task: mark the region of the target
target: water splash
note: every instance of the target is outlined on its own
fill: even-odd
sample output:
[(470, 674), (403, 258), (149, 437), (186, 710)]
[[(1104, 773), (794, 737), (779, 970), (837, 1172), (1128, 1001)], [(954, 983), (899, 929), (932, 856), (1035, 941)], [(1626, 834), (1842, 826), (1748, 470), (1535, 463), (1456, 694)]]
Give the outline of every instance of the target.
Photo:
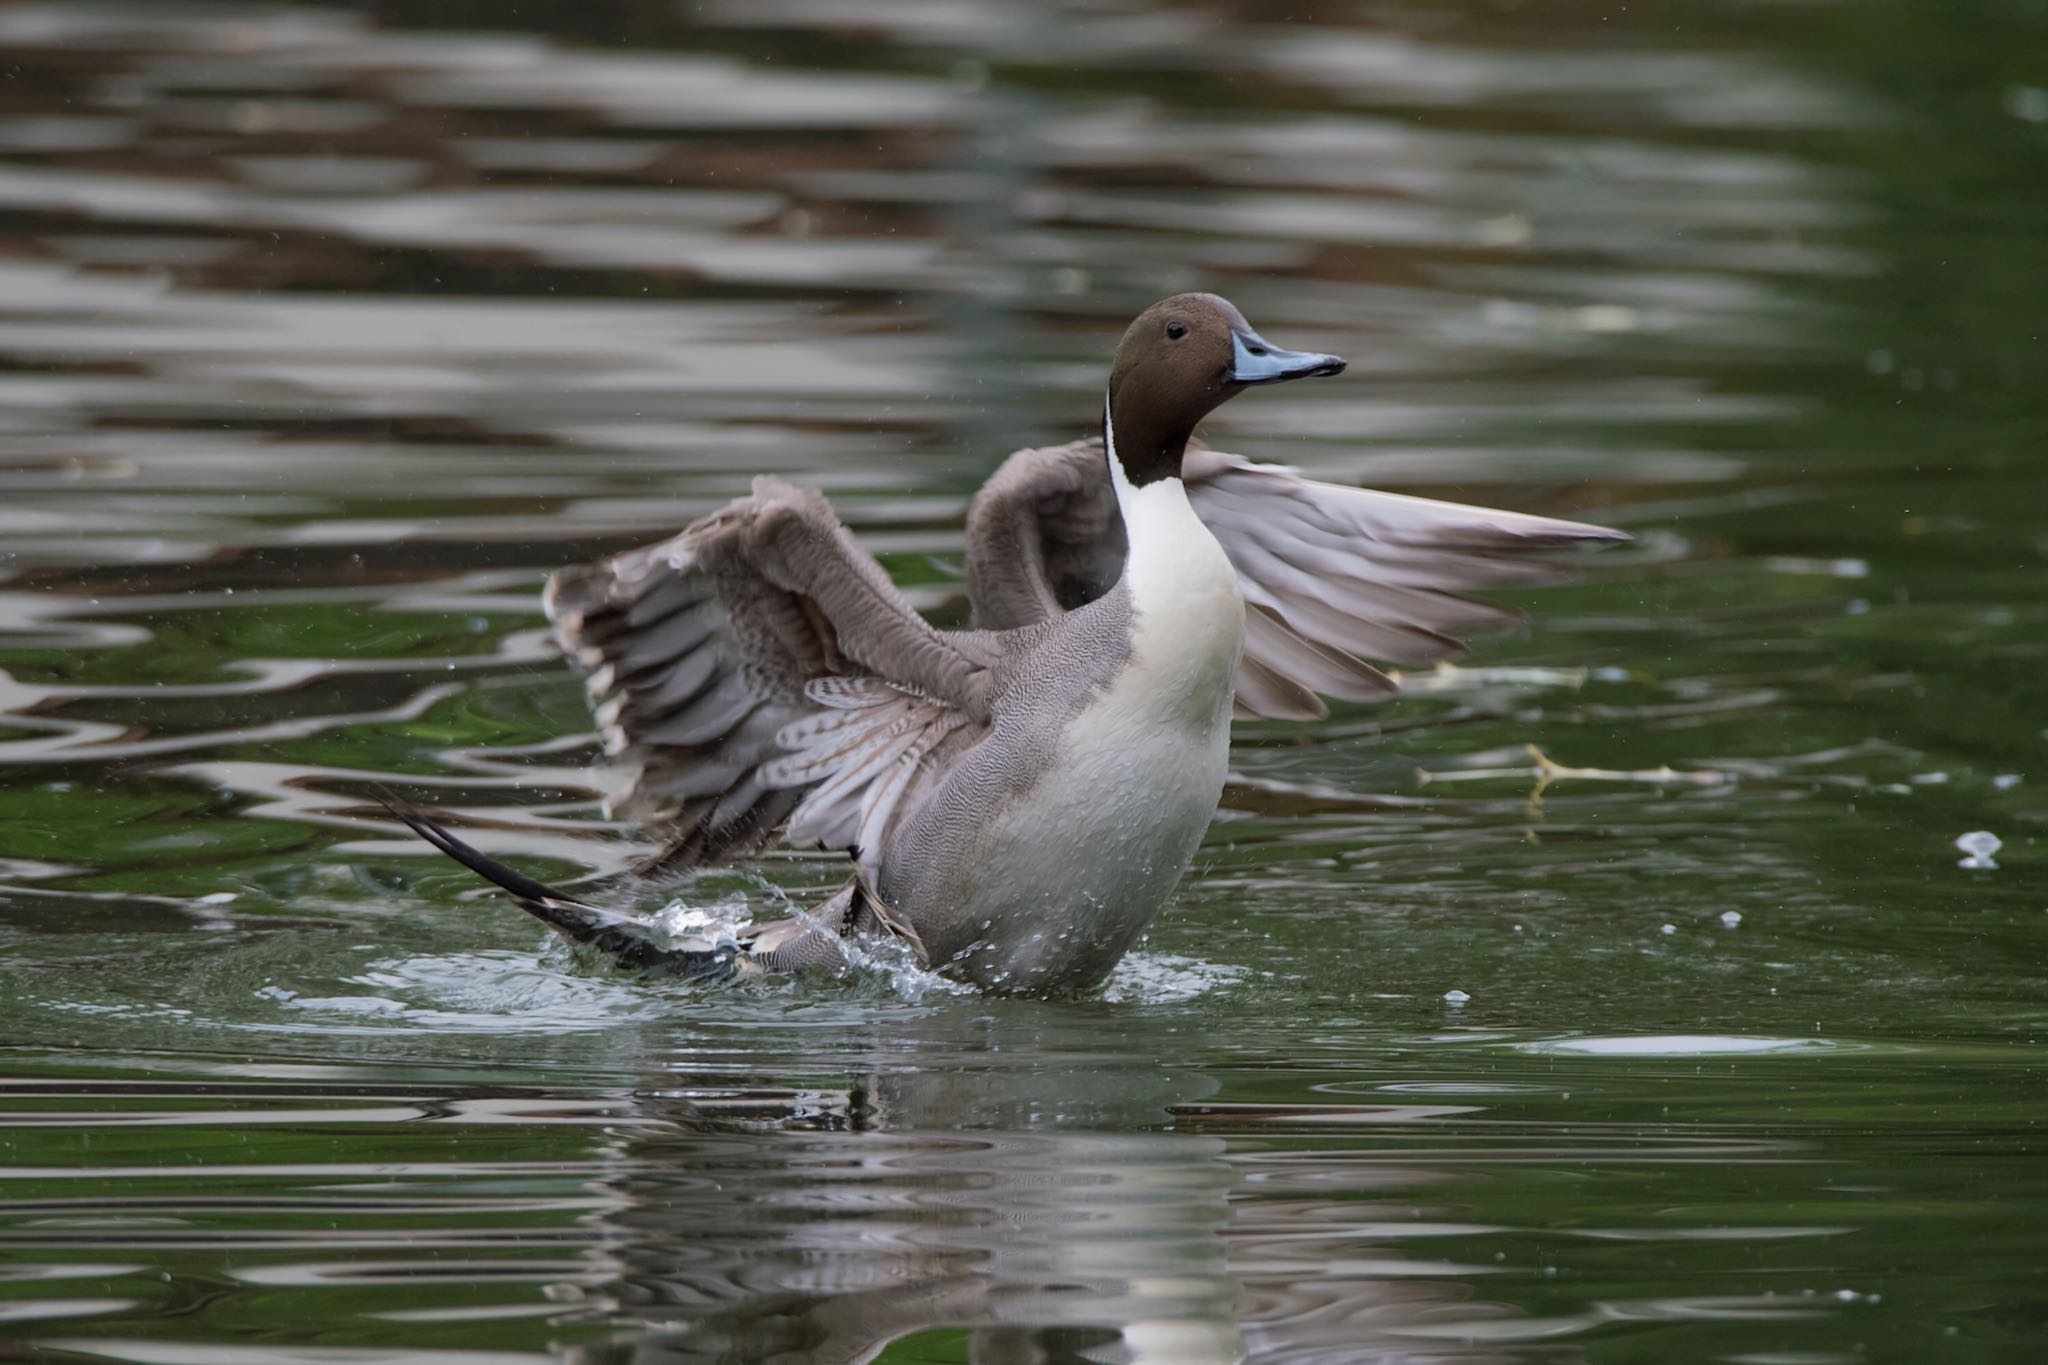
[(1190, 957), (1141, 951), (1128, 954), (1117, 966), (1103, 990), (1101, 998), (1110, 1003), (1142, 1005), (1176, 1004), (1219, 993), (1252, 979), (1254, 973), (1248, 968), (1231, 964), (1208, 962)]

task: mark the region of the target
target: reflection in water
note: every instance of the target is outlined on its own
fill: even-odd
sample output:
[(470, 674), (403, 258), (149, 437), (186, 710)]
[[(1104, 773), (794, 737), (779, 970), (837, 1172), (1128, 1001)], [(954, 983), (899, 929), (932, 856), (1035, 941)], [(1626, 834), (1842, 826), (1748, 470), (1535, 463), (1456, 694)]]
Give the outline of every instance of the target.
[(1172, 1134), (969, 1133), (908, 1130), (858, 1135), (764, 1134), (666, 1136), (627, 1143), (631, 1173), (610, 1189), (621, 1205), (601, 1220), (618, 1262), (618, 1278), (594, 1289), (605, 1316), (647, 1325), (648, 1336), (594, 1358), (640, 1361), (869, 1361), (895, 1339), (946, 1329), (972, 1331), (972, 1360), (996, 1362), (1109, 1360), (1204, 1363), (1242, 1360), (1237, 1287), (1226, 1269), (1222, 1236), (1232, 1175), (1219, 1140)]
[[(0, 1070), (0, 1321), (23, 1354), (243, 1365), (721, 1358), (1442, 1361), (1961, 1359), (2027, 1365), (2039, 1359), (2039, 876), (2043, 838), (2041, 424), (2043, 30), (2025, 0), (1341, 5), (1037, 0), (434, 0), (20, 0), (0, 13)], [(902, 989), (887, 975), (703, 998), (593, 972), (432, 862), (367, 796), (376, 781), (458, 814), (477, 844), (555, 877), (618, 866), (632, 851), (597, 817), (588, 711), (544, 642), (534, 596), (545, 570), (657, 538), (772, 470), (823, 486), (918, 604), (957, 620), (961, 503), (1007, 450), (1086, 428), (1109, 339), (1145, 302), (1184, 288), (1216, 288), (1289, 337), (1354, 358), (1345, 383), (1218, 418), (1219, 443), (1344, 479), (1628, 525), (1642, 550), (1537, 601), (1544, 628), (1417, 683), (1403, 706), (1238, 737), (1234, 800), (1153, 942), (1098, 1004), (1029, 1010)], [(687, 887), (691, 906), (808, 898), (838, 868), (796, 855)], [(1525, 779), (1531, 743), (1573, 770), (1716, 772), (1705, 784)], [(1955, 865), (1972, 831), (1998, 836), (1997, 868)]]
[[(1221, 1137), (1169, 1127), (1168, 1112), (1202, 1113), (1213, 1081), (1160, 1063), (1190, 1041), (1161, 1019), (1123, 1020), (1113, 1045), (1089, 1039), (1100, 1017), (1058, 1008), (1036, 1018), (961, 1002), (926, 1015), (882, 1046), (836, 1050), (827, 1071), (859, 1077), (842, 1089), (737, 1093), (719, 1088), (717, 1071), (683, 1071), (635, 1099), (636, 1118), (609, 1155), (603, 1209), (589, 1218), (609, 1273), (574, 1289), (588, 1312), (644, 1330), (580, 1358), (632, 1362), (873, 1361), (892, 1341), (966, 1333), (973, 1362), (1145, 1362), (1184, 1365), (1239, 1361), (1510, 1360), (1503, 1347), (1461, 1348), (1459, 1335), (1512, 1313), (1469, 1301), (1471, 1267), (1416, 1261), (1376, 1241), (1412, 1233), (1393, 1206), (1447, 1177), (1412, 1163), (1351, 1162), (1332, 1150), (1286, 1157), (1232, 1152)], [(1357, 1106), (1321, 1107), (1325, 1123), (1359, 1116)]]
[[(1348, 1060), (1297, 1061), (1281, 1102), (1254, 1100), (1275, 1068), (1233, 1068), (1199, 1014), (951, 999), (934, 1008), (757, 999), (632, 1017), (560, 1048), (549, 1086), (457, 1077), (470, 1065), (401, 1066), (394, 1043), (431, 1034), (502, 1035), (526, 1002), (503, 996), (504, 1021), (423, 1016), (388, 1030), (352, 1065), (141, 1057), (92, 1082), (45, 1058), (1, 1082), (0, 1140), (15, 1157), (0, 1169), (0, 1296), (26, 1289), (39, 1315), (134, 1322), (135, 1338), (51, 1331), (42, 1345), (128, 1361), (339, 1361), (322, 1349), (231, 1343), (302, 1336), (309, 1321), (382, 1345), (349, 1348), (351, 1361), (430, 1359), (465, 1333), (518, 1332), (562, 1361), (1356, 1361), (1571, 1365), (1601, 1341), (1823, 1342), (1859, 1327), (1894, 1249), (1875, 1237), (1899, 1205), (1968, 1204), (1972, 1225), (1997, 1236), (2002, 1215), (1969, 1196), (1970, 1181), (1993, 1172), (2016, 1194), (2038, 1189), (2037, 1162), (1888, 1172), (1836, 1158), (1842, 1106), (1870, 1093), (1921, 1119), (1887, 1141), (1943, 1142), (1962, 1073), (1992, 1062), (1963, 1050), (1927, 1063), (1905, 1049), (1866, 1049), (1860, 1071), (1830, 1070), (1824, 1053), (1748, 1052), (1736, 1086), (1699, 1075), (1697, 1039), (1638, 1040), (1687, 1064), (1649, 1094), (1601, 1093), (1630, 1074), (1606, 1056), (1502, 1073), (1535, 1039), (1409, 1038)], [(604, 1056), (670, 1059), (634, 1085), (566, 1080)], [(1985, 1133), (2023, 1120), (2019, 1102), (1978, 1118)], [(1773, 1097), (1745, 1113), (1729, 1098), (1800, 1093), (1798, 1114)]]

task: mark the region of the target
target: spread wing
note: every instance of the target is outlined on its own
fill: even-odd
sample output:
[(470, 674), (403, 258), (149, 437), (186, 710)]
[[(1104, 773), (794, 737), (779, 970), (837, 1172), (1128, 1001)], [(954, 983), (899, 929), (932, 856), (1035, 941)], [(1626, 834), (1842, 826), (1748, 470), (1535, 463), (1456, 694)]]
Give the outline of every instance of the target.
[(1285, 467), (1257, 464), (1236, 455), (1191, 449), (1184, 465), (1191, 504), (1236, 566), (1247, 605), (1246, 649), (1238, 680), (1240, 713), (1284, 719), (1313, 719), (1326, 713), (1316, 693), (1348, 700), (1376, 701), (1398, 690), (1386, 676), (1363, 676), (1349, 666), (1364, 658), (1407, 665), (1427, 664), (1461, 653), (1467, 638), (1516, 623), (1519, 613), (1460, 595), (1471, 590), (1557, 581), (1562, 571), (1543, 555), (1584, 545), (1629, 540), (1627, 534), (1593, 525), (1318, 482)]
[(557, 574), (547, 588), (545, 603), (563, 650), (585, 676), (606, 748), (626, 776), (619, 802), (666, 838), (666, 848), (641, 870), (670, 872), (759, 850), (787, 823), (793, 839), (858, 850), (868, 862), (893, 816), (939, 750), (970, 741), (988, 724), (992, 646), (977, 633), (937, 631), (908, 604), (816, 492), (764, 477), (752, 493), (660, 544)]
[[(1629, 539), (1624, 533), (1591, 525), (1348, 487), (1306, 479), (1299, 472), (1192, 445), (1183, 464), (1189, 500), (1234, 564), (1247, 606), (1245, 647), (1236, 679), (1238, 715), (1309, 720), (1327, 713), (1321, 697), (1375, 701), (1397, 692), (1397, 684), (1367, 661), (1422, 665), (1462, 652), (1464, 639), (1519, 620), (1513, 611), (1462, 596), (1469, 590), (1555, 581), (1560, 570), (1541, 556), (1576, 546)], [(1104, 536), (1103, 525), (1118, 529), (1101, 442), (1089, 440), (1015, 453), (969, 508), (968, 583), (977, 619), (987, 625), (1025, 625), (1107, 590), (1121, 570), (1121, 534)]]
[(1113, 586), (1121, 571), (1127, 545), (1108, 474), (1103, 443), (1099, 437), (1056, 446), (1021, 450), (1012, 454), (969, 503), (966, 528), (966, 566), (969, 596), (975, 623), (987, 629), (1012, 629), (1047, 619), (1095, 598)]

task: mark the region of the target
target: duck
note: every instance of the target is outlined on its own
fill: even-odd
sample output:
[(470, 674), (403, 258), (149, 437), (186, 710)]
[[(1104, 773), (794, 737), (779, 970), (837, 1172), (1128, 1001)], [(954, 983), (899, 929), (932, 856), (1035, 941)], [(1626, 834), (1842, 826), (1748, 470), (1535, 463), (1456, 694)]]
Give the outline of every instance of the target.
[(1204, 417), (1245, 391), (1343, 374), (1342, 357), (1272, 345), (1223, 297), (1187, 292), (1152, 304), (1130, 324), (1113, 353), (1097, 435), (1011, 454), (969, 503), (964, 544), (968, 625), (941, 629), (916, 611), (817, 491), (772, 476), (666, 541), (552, 575), (542, 600), (565, 659), (582, 674), (619, 788), (611, 803), (637, 819), (657, 844), (633, 874), (647, 885), (762, 852), (776, 840), (844, 853), (847, 881), (814, 909), (706, 944), (668, 941), (637, 917), (552, 889), (472, 847), (423, 812), (391, 801), (394, 813), (428, 842), (491, 882), (553, 930), (641, 972), (704, 981), (847, 965), (853, 951), (893, 939), (925, 970), (989, 993), (1060, 994), (1097, 988), (1174, 896), (1220, 804), (1234, 719), (1315, 720), (1335, 701), (1381, 702), (1401, 690), (1389, 671), (1449, 659), (1472, 636), (1520, 618), (1467, 592), (1555, 578), (1555, 552), (1629, 538), (1606, 527), (1332, 484), (1210, 448), (1194, 435)]

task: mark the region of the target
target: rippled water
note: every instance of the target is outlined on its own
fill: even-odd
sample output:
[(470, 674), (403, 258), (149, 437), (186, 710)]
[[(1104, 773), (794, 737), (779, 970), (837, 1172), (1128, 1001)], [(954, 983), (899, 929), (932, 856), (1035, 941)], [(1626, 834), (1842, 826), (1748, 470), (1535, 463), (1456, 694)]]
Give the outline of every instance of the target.
[[(2027, 0), (1588, 5), (745, 0), (299, 7), (131, 2), (0, 6), (0, 1355), (137, 1362), (586, 1361), (2036, 1361), (2048, 1348), (2042, 1067), (2048, 1063), (2048, 569), (2048, 272), (2048, 13)], [(1110, 340), (1137, 306), (1189, 286), (1225, 291), (1274, 338), (1352, 357), (1345, 380), (1236, 403), (1213, 422), (1220, 443), (1343, 479), (1612, 521), (1640, 537), (1578, 585), (1530, 596), (1535, 629), (1412, 684), (1401, 705), (1240, 732), (1235, 786), (1180, 902), (1095, 1002), (988, 1002), (891, 973), (704, 993), (621, 980), (571, 956), (394, 827), (370, 793), (386, 781), (550, 877), (620, 867), (632, 832), (604, 825), (581, 695), (546, 645), (534, 593), (546, 570), (655, 538), (775, 470), (822, 485), (923, 606), (957, 619), (962, 503), (1007, 449), (1084, 429)], [(788, 854), (690, 884), (684, 902), (772, 909), (834, 881), (833, 863)]]

